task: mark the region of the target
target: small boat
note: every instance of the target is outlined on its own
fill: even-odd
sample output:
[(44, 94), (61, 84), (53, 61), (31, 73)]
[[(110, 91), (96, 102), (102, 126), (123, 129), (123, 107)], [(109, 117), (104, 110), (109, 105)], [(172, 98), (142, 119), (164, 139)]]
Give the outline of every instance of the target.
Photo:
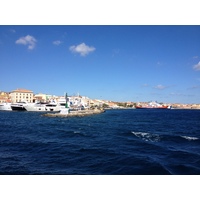
[(0, 106), (0, 111), (12, 111), (11, 107), (11, 103), (1, 103)]
[(25, 107), (29, 104), (26, 102), (18, 102), (16, 103), (12, 103), (11, 105), (11, 109), (15, 111), (26, 111)]
[(170, 109), (170, 107), (168, 106), (162, 105), (158, 103), (156, 101), (154, 102), (149, 102), (148, 104), (140, 105), (136, 105), (135, 108), (138, 109)]

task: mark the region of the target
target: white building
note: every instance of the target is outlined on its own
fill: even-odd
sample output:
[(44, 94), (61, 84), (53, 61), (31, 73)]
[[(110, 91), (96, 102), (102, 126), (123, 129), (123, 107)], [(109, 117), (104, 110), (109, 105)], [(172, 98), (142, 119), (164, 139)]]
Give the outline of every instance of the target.
[(88, 108), (90, 104), (90, 99), (88, 97), (82, 96), (78, 95), (80, 96), (68, 96), (68, 100), (70, 105), (70, 107), (81, 107), (83, 106), (84, 108)]
[(33, 102), (33, 91), (24, 89), (17, 89), (15, 90), (14, 90), (10, 93), (11, 101), (14, 103), (22, 101), (25, 101), (31, 103)]

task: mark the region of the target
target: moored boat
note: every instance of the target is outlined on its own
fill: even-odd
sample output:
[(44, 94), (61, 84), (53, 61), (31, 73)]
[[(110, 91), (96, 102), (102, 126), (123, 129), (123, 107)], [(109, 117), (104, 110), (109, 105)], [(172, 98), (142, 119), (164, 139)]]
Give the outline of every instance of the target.
[(25, 107), (25, 108), (27, 111), (40, 112), (45, 112), (50, 111), (55, 112), (60, 111), (60, 107), (59, 104), (53, 103), (33, 103), (35, 104), (30, 104)]
[(25, 107), (29, 104), (26, 102), (18, 102), (16, 103), (12, 103), (11, 105), (11, 109), (15, 111), (26, 111)]
[(1, 103), (0, 106), (0, 111), (3, 111), (1, 110), (6, 111), (11, 111), (12, 110), (11, 107), (11, 103)]

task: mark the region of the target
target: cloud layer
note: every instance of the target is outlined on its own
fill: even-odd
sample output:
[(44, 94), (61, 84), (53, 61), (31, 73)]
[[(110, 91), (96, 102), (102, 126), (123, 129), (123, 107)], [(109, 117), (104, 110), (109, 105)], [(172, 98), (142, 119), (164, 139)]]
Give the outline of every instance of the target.
[(90, 53), (96, 50), (95, 49), (95, 48), (91, 46), (88, 46), (84, 43), (82, 43), (76, 46), (75, 45), (71, 46), (70, 46), (69, 50), (74, 53), (78, 53), (82, 56), (85, 56)]
[(18, 44), (27, 45), (29, 50), (31, 50), (35, 48), (37, 40), (32, 36), (28, 35), (27, 36), (19, 38), (15, 43)]
[(199, 60), (198, 64), (194, 65), (193, 68), (194, 70), (199, 71), (200, 69), (200, 62)]

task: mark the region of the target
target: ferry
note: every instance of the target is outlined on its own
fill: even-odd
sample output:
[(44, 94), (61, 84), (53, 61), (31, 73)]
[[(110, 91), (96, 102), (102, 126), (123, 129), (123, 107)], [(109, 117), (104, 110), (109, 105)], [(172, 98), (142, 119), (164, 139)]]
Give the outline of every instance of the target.
[(148, 104), (142, 105), (136, 105), (135, 108), (138, 109), (170, 109), (170, 107), (168, 106), (162, 105), (155, 101), (156, 102), (149, 102)]

